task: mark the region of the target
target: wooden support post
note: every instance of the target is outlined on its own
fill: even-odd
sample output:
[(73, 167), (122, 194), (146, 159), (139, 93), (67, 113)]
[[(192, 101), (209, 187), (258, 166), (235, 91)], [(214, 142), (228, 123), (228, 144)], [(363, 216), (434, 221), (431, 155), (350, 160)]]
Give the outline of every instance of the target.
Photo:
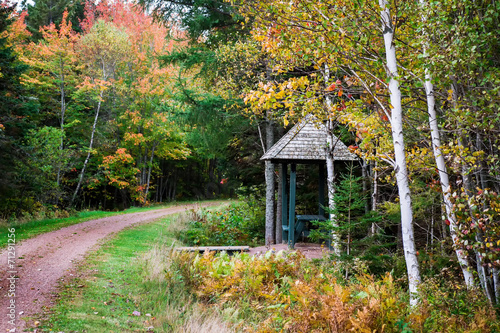
[(319, 165), (319, 201), (319, 206), (318, 215), (324, 216), (325, 214), (324, 206), (325, 204), (325, 166), (322, 162)]
[(288, 207), (287, 186), (288, 188), (287, 179), (288, 173), (287, 171), (288, 167), (286, 163), (281, 163), (282, 171), (282, 222), (283, 233), (282, 236), (283, 242), (288, 243), (289, 237), (288, 228), (287, 230), (288, 224)]
[(291, 164), (290, 185), (290, 194), (289, 217), (289, 221), (288, 246), (292, 249), (294, 248), (295, 238), (295, 220), (296, 188), (296, 163)]

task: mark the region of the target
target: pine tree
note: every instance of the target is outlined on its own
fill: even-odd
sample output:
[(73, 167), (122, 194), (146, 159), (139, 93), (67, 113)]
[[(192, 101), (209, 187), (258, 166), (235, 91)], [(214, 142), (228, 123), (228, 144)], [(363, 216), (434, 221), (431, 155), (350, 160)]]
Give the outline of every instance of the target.
[(27, 66), (20, 62), (12, 46), (9, 45), (9, 38), (6, 32), (13, 21), (10, 17), (16, 7), (0, 7), (0, 176), (0, 211), (8, 211), (20, 205), (15, 203), (14, 197), (20, 197), (19, 201), (22, 201), (23, 191), (19, 192), (21, 186), (15, 181), (20, 177), (16, 177), (17, 171), (14, 167), (16, 160), (22, 160), (23, 157), (20, 148), (22, 140), (31, 126), (30, 118), (36, 110), (36, 102), (32, 99), (26, 97), (23, 87), (20, 83), (20, 75), (27, 70)]
[(68, 10), (70, 20), (76, 31), (79, 31), (79, 19), (83, 18), (84, 0), (36, 0), (34, 4), (30, 4), (26, 1), (23, 2), (23, 7), (27, 9), (28, 13), (27, 22), (28, 30), (32, 33), (34, 41), (37, 41), (43, 37), (39, 29), (42, 27), (47, 26), (53, 23), (58, 27), (62, 21), (64, 11)]

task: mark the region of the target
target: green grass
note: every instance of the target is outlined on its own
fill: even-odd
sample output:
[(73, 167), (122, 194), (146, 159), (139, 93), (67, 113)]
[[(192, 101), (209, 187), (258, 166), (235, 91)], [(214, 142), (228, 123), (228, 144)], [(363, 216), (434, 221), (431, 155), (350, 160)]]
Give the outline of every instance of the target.
[[(151, 330), (158, 332), (185, 332), (190, 330), (186, 325), (190, 325), (192, 331), (209, 332), (225, 332), (225, 328), (220, 326), (218, 318), (214, 317), (213, 313), (201, 311), (189, 295), (182, 291), (167, 285), (163, 278), (164, 272), (162, 268), (166, 261), (165, 251), (175, 240), (173, 236), (176, 225), (184, 223), (177, 213), (150, 223), (125, 229), (103, 244), (101, 248), (90, 255), (80, 267), (74, 279), (61, 283), (58, 304), (44, 317), (34, 318), (42, 323), (38, 328), (44, 331), (84, 332), (145, 332)], [(215, 325), (213, 329), (206, 329), (208, 324)], [(134, 311), (140, 312), (140, 316), (134, 315)]]

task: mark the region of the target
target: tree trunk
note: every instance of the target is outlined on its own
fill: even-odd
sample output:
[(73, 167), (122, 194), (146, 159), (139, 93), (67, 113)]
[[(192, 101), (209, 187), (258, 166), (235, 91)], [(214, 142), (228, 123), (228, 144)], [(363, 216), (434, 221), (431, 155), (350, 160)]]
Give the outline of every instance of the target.
[[(274, 207), (275, 193), (274, 166), (270, 160), (266, 160), (265, 163), (266, 196), (266, 211), (265, 234), (265, 241), (266, 247), (274, 243)], [(269, 150), (274, 143), (274, 128), (273, 123), (269, 116), (268, 116), (266, 120), (266, 149)]]
[(495, 297), (496, 303), (497, 305), (500, 304), (500, 270), (497, 268), (492, 268), (493, 282), (493, 286)]
[(79, 176), (79, 180), (76, 188), (71, 200), (70, 205), (71, 206), (72, 206), (80, 189), (86, 168), (87, 165), (90, 159), (92, 149), (93, 145), (94, 137), (95, 132), (101, 106), (101, 103), (103, 95), (103, 91), (101, 90), (100, 96), (96, 110), (95, 117), (93, 124), (89, 146), (89, 148), (87, 156), (84, 162), (84, 164)]
[[(64, 134), (65, 109), (66, 111), (65, 95), (64, 72), (63, 73), (64, 68), (64, 64), (61, 64), (61, 81), (60, 86), (61, 102), (60, 100), (61, 106), (61, 117), (60, 122), (61, 134), (61, 138), (60, 145), (59, 149), (62, 157), (62, 152), (64, 148), (64, 137), (63, 132)], [(61, 172), (62, 167), (60, 159), (59, 162), (57, 173), (57, 184), (58, 190), (60, 186)]]
[[(330, 214), (330, 221), (333, 228), (332, 234), (331, 236), (332, 240), (331, 242), (334, 253), (338, 256), (342, 255), (341, 254), (341, 248), (339, 232), (339, 227), (338, 223), (337, 218), (334, 212), (336, 207), (335, 198), (335, 184), (334, 186), (335, 177), (334, 158), (333, 154), (336, 142), (334, 142), (333, 137), (333, 120), (328, 119), (327, 124), (327, 143), (326, 154), (327, 176), (327, 180), (328, 202)], [(327, 97), (327, 102), (329, 99)]]
[[(334, 184), (335, 178), (334, 157), (333, 154), (336, 143), (333, 139), (333, 119), (331, 119), (330, 111), (332, 108), (332, 101), (331, 96), (326, 95), (325, 99), (327, 112), (327, 121), (326, 125), (327, 129), (326, 145), (327, 144), (325, 155), (326, 155), (327, 177), (327, 184), (329, 215), (329, 219), (333, 230), (331, 236), (331, 246), (334, 252), (339, 257), (341, 253), (341, 248), (339, 232), (339, 226), (334, 212), (335, 210), (335, 188)], [(330, 77), (330, 71), (328, 66), (326, 63), (323, 75), (324, 76), (325, 86), (328, 85)]]
[(279, 167), (278, 174), (278, 185), (277, 194), (278, 192), (277, 199), (276, 209), (275, 232), (275, 243), (277, 244), (281, 244), (282, 242), (282, 196), (283, 178), (284, 176), (283, 171), (281, 167)]
[[(377, 167), (378, 165), (376, 160), (375, 159), (374, 165), (372, 169), (372, 175), (373, 179), (372, 186), (372, 208), (371, 206), (372, 211), (376, 211), (377, 210), (378, 200), (378, 172)], [(378, 227), (375, 222), (373, 222), (371, 228), (371, 232), (374, 236), (377, 231)]]
[[(436, 166), (438, 170), (446, 213), (447, 218), (449, 222), (450, 231), (456, 255), (462, 271), (466, 285), (468, 289), (475, 287), (474, 279), (470, 265), (464, 252), (458, 245), (459, 241), (458, 233), (458, 227), (456, 217), (453, 211), (453, 207), (450, 199), (451, 195), (451, 189), (445, 160), (440, 148), (441, 146), (440, 136), (435, 108), (435, 104), (434, 89), (432, 81), (432, 77), (427, 68), (425, 70), (425, 80), (424, 84), (426, 93), (430, 129), (431, 131), (431, 140)], [(427, 55), (427, 42), (424, 42), (423, 49), (424, 59)], [(425, 0), (420, 0), (421, 5), (425, 5)], [(425, 14), (424, 16), (424, 25), (425, 23)]]
[[(368, 169), (368, 165), (365, 160), (362, 160), (362, 180), (363, 196), (365, 196), (368, 192), (368, 176), (369, 172)], [(365, 200), (365, 214), (368, 214), (370, 210), (369, 204), (369, 200)]]
[(404, 251), (409, 283), (410, 301), (410, 306), (415, 306), (418, 301), (418, 286), (421, 282), (419, 266), (416, 254), (416, 250), (414, 238), (412, 204), (409, 184), (404, 142), (401, 97), (401, 92), (399, 87), (396, 51), (394, 42), (393, 44), (394, 30), (387, 0), (380, 0), (382, 28), (386, 54), (386, 63), (389, 79), (389, 93), (392, 107), (390, 119), (395, 157), (395, 171), (399, 195), (401, 214), (401, 225)]
[(145, 190), (144, 204), (147, 200), (148, 192), (149, 192), (150, 182), (152, 167), (154, 156), (155, 149), (156, 145), (154, 142), (153, 145), (150, 159), (148, 171), (147, 179), (146, 192)]

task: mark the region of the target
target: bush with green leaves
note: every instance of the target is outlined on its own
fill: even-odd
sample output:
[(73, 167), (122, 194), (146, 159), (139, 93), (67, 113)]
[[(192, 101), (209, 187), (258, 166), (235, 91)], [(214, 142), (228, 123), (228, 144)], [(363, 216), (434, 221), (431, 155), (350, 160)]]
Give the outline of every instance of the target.
[(264, 234), (265, 220), (263, 203), (253, 196), (249, 196), (245, 201), (234, 203), (217, 211), (213, 211), (205, 209), (201, 209), (197, 211), (192, 211), (190, 221), (186, 229), (178, 233), (177, 237), (183, 242), (192, 246), (233, 246), (244, 245), (255, 246), (264, 244)]

